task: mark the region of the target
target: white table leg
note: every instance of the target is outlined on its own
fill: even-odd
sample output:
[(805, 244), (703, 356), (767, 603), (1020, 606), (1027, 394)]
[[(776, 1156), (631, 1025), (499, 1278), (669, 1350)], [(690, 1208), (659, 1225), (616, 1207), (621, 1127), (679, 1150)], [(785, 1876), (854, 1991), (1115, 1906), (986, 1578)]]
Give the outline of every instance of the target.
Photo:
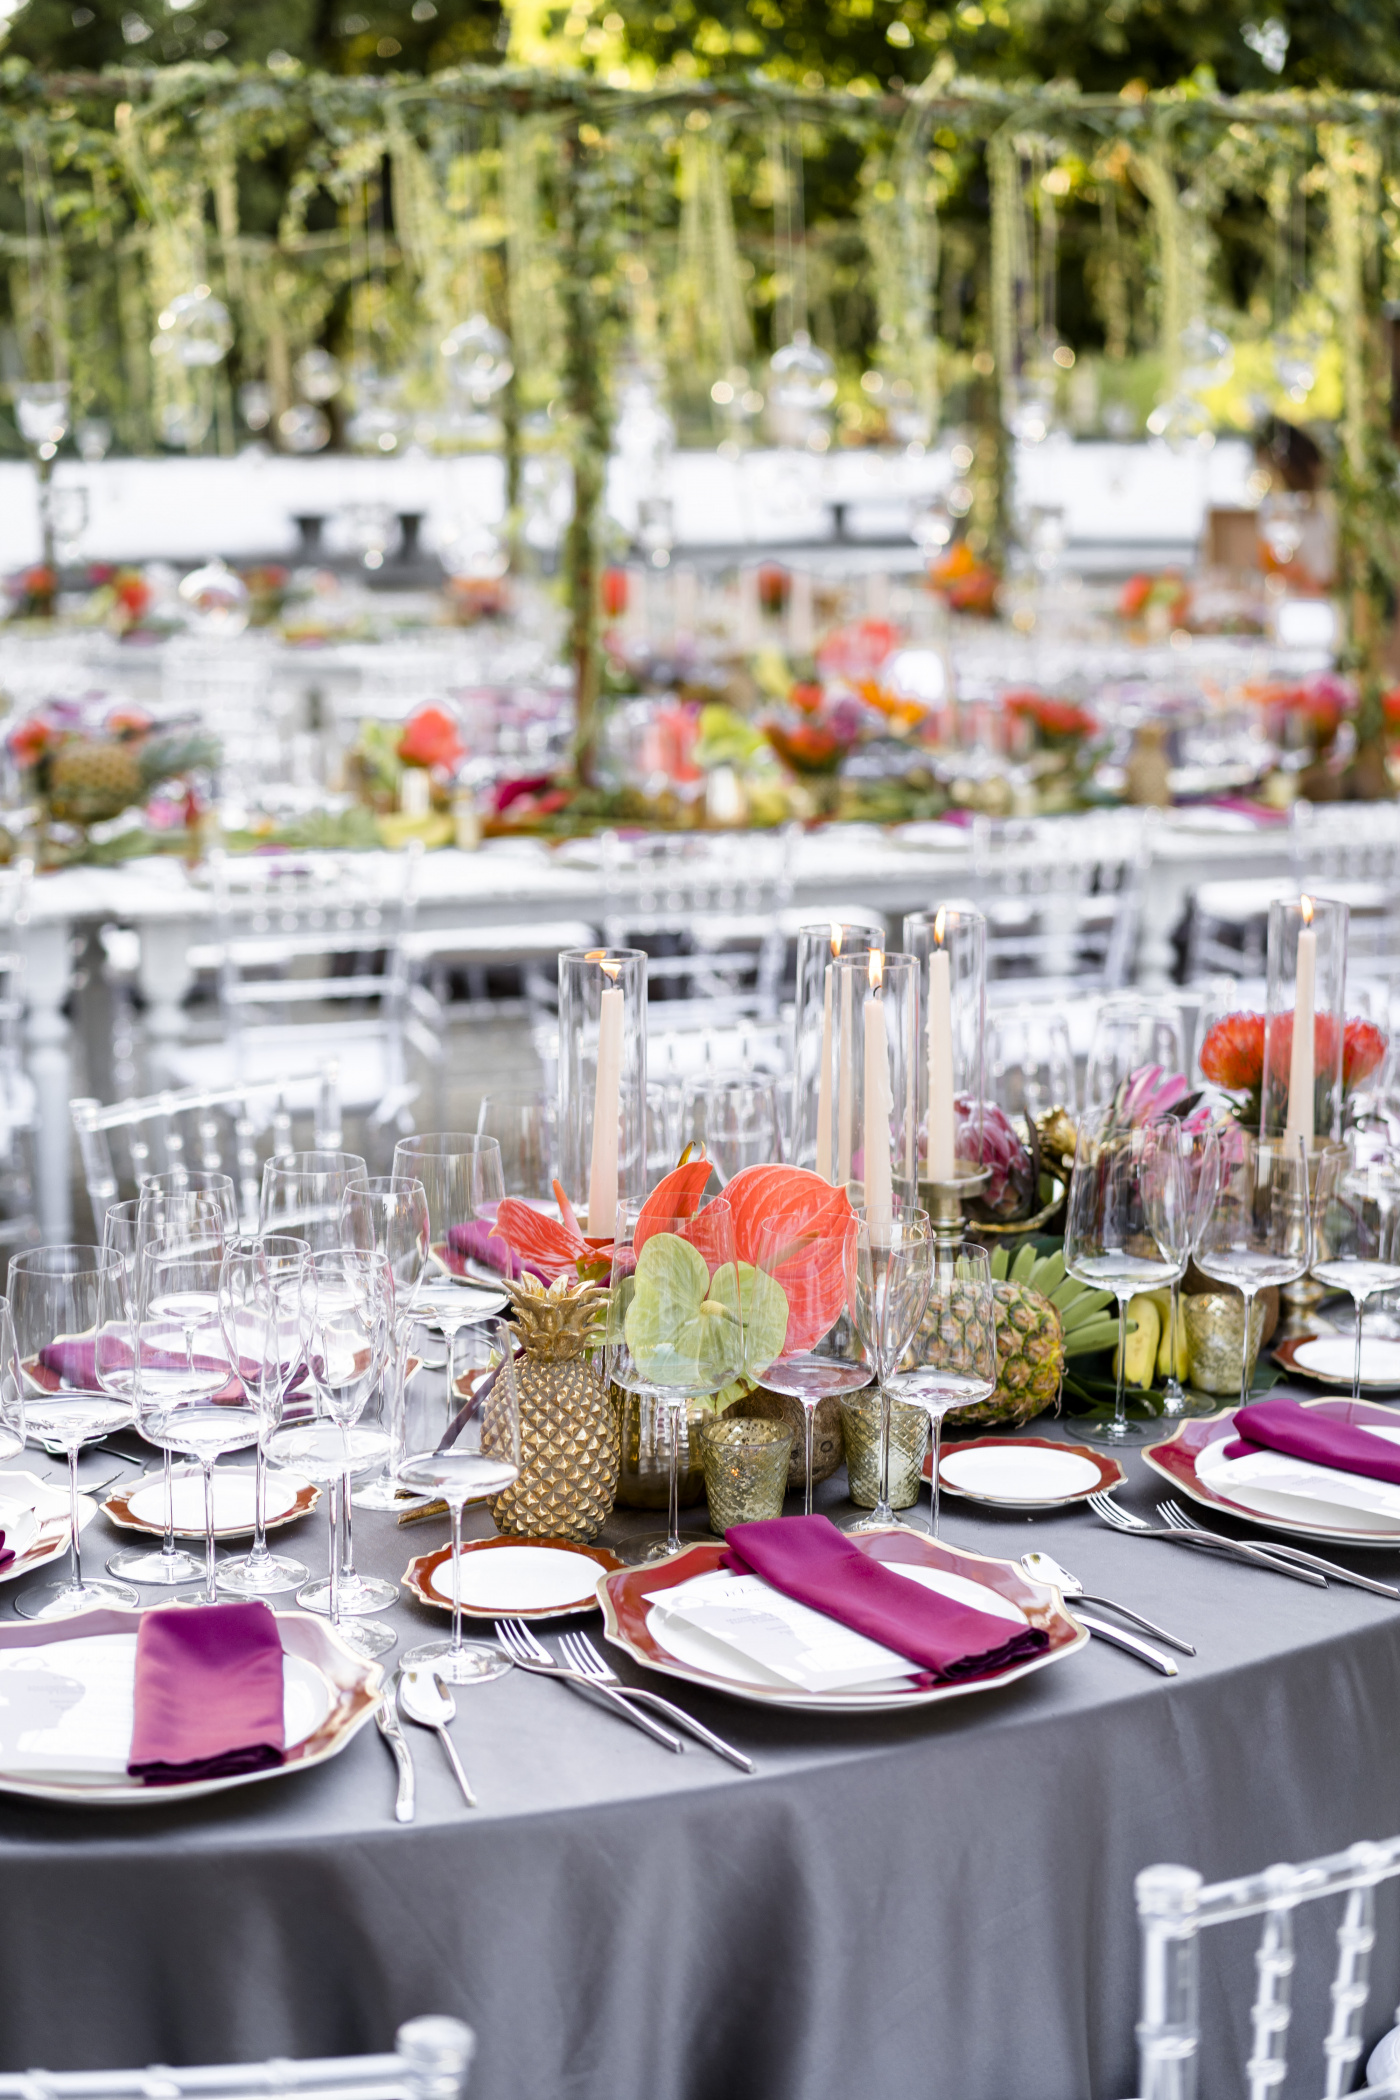
[(189, 949), (198, 936), (196, 921), (181, 918), (148, 921), (141, 928), (140, 986), (147, 1003), (145, 1025), (157, 1084), (166, 1083), (162, 1052), (182, 1040), (187, 1032), (182, 1002), (195, 978), (188, 961)]
[(1150, 863), (1146, 871), (1139, 938), (1136, 980), (1145, 989), (1160, 990), (1173, 984), (1177, 957), (1171, 940), (1183, 915), (1194, 878), (1158, 859)]
[(26, 1029), (29, 1070), (37, 1096), (36, 1167), (36, 1205), (42, 1236), (47, 1243), (67, 1243), (73, 1235), (70, 1101), (72, 1090), (69, 1026), (62, 1009), (71, 984), (69, 923), (62, 919), (28, 924), (24, 930)]

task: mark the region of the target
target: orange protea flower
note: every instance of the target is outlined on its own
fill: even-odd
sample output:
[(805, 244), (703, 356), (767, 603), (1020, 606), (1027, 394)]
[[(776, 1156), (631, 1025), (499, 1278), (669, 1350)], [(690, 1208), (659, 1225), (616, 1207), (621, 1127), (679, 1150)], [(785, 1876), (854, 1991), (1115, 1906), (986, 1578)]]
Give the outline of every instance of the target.
[(1247, 1091), (1261, 1087), (1263, 1073), (1265, 1018), (1262, 1014), (1241, 1012), (1227, 1015), (1211, 1027), (1202, 1046), (1200, 1060), (1202, 1074), (1207, 1080), (1230, 1091)]
[(1386, 1037), (1376, 1024), (1353, 1018), (1346, 1023), (1343, 1046), (1343, 1088), (1349, 1090), (1371, 1075), (1381, 1063), (1388, 1047)]
[(464, 750), (454, 718), (442, 709), (429, 706), (417, 711), (407, 722), (397, 745), (397, 756), (406, 765), (432, 768), (436, 765), (450, 772), (462, 758)]

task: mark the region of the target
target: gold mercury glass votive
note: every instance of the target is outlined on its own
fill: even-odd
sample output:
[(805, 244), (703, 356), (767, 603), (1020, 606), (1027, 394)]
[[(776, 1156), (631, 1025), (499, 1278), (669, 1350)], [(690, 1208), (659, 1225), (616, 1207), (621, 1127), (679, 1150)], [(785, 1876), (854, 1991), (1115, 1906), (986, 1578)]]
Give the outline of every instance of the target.
[[(880, 1458), (880, 1399), (872, 1389), (841, 1400), (850, 1499), (860, 1507), (874, 1508), (878, 1501)], [(912, 1506), (918, 1498), (923, 1462), (928, 1443), (929, 1423), (925, 1409), (892, 1400), (889, 1459), (889, 1503), (894, 1510)]]
[[(1238, 1397), (1242, 1373), (1243, 1298), (1231, 1292), (1183, 1296), (1180, 1301), (1186, 1332), (1190, 1385), (1207, 1393)], [(1265, 1314), (1264, 1302), (1256, 1295), (1250, 1307), (1250, 1364), (1257, 1360)]]
[(782, 1516), (794, 1431), (784, 1423), (757, 1419), (711, 1418), (702, 1425), (700, 1439), (711, 1530), (721, 1536), (732, 1525)]

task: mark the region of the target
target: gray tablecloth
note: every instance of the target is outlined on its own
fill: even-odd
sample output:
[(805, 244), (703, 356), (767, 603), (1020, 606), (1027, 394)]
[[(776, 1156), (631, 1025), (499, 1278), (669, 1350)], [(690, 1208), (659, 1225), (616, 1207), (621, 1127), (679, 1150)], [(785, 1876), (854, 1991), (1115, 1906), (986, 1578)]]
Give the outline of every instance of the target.
[[(401, 2020), (427, 2010), (464, 2016), (481, 2038), (472, 2100), (837, 2100), (918, 2092), (938, 2100), (1112, 2100), (1133, 2091), (1138, 1952), (1131, 1882), (1144, 1863), (1177, 1859), (1219, 1877), (1400, 1830), (1400, 1608), (1351, 1589), (1320, 1590), (1102, 1529), (1085, 1511), (1024, 1519), (944, 1501), (950, 1542), (1008, 1557), (1040, 1544), (1080, 1576), (1197, 1642), (1173, 1682), (1098, 1644), (1014, 1688), (908, 1716), (814, 1720), (693, 1694), (693, 1709), (754, 1754), (760, 1774), (747, 1779), (697, 1747), (674, 1757), (558, 1685), (516, 1673), (460, 1694), (456, 1735), (483, 1804), (465, 1812), (434, 1740), (415, 1733), (419, 1820), (395, 1823), (393, 1764), (372, 1727), (327, 1768), (190, 1807), (82, 1815), (0, 1799), (0, 2055), (7, 2070), (239, 2059), (383, 2048)], [(365, 1514), (356, 1525), (362, 1566), (396, 1576), (441, 1533)], [(1396, 1987), (1394, 1910), (1384, 1902), (1373, 2033), (1388, 2025)], [(1242, 2059), (1250, 1941), (1237, 1927), (1225, 1965), (1238, 2002), (1228, 2030)], [(319, 1516), (279, 1535), (319, 1565), (325, 1537)], [(442, 1621), (410, 1600), (395, 1615), (403, 1646)], [(1155, 1481), (1135, 1455), (1124, 1500), (1149, 1510)], [(104, 1517), (89, 1534), (94, 1561), (113, 1537)], [(1299, 1995), (1322, 2004), (1309, 1958)], [(1223, 2019), (1220, 1994), (1206, 1991), (1207, 2020)], [(843, 1507), (839, 1474), (826, 1506)]]

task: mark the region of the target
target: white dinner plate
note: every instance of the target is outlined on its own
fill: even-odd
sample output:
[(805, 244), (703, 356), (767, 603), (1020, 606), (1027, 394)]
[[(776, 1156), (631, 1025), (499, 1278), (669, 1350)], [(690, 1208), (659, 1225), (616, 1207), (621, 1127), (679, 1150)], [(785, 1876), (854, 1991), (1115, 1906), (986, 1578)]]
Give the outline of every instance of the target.
[[(16, 1558), (0, 1569), (0, 1583), (7, 1583), (27, 1575), (66, 1554), (69, 1544), (69, 1495), (67, 1487), (43, 1479), (27, 1471), (0, 1471), (0, 1503), (18, 1504), (34, 1514), (34, 1530), (16, 1552)], [(91, 1495), (79, 1495), (79, 1532), (85, 1532), (98, 1511), (98, 1505)]]
[[(166, 1493), (163, 1468), (121, 1483), (108, 1494), (104, 1507), (109, 1518), (120, 1527), (163, 1536), (166, 1522)], [(254, 1527), (254, 1470), (250, 1467), (228, 1467), (214, 1470), (215, 1537), (223, 1540), (251, 1535)], [(274, 1467), (268, 1470), (266, 1516), (269, 1530), (290, 1523), (314, 1508), (320, 1499), (320, 1489), (299, 1473)], [(178, 1537), (203, 1540), (205, 1533), (204, 1485), (202, 1470), (177, 1466), (173, 1481), (174, 1530)]]
[[(1190, 1500), (1283, 1534), (1325, 1543), (1393, 1549), (1400, 1545), (1400, 1493), (1394, 1487), (1261, 1452), (1261, 1462), (1225, 1460), (1225, 1448), (1235, 1437), (1235, 1409), (1229, 1407), (1216, 1416), (1191, 1418), (1179, 1424), (1170, 1438), (1143, 1451), (1145, 1463)], [(1323, 1419), (1339, 1420), (1372, 1430), (1393, 1442), (1400, 1441), (1400, 1414), (1370, 1403), (1330, 1398), (1303, 1402)], [(1280, 1490), (1279, 1474), (1287, 1481), (1287, 1491)], [(1386, 1514), (1387, 1498), (1395, 1514)]]
[[(1319, 1335), (1294, 1343), (1291, 1360), (1298, 1370), (1327, 1381), (1352, 1386), (1355, 1349), (1354, 1335)], [(1361, 1353), (1361, 1379), (1363, 1388), (1400, 1389), (1400, 1340), (1363, 1335)]]
[[(540, 1620), (595, 1609), (600, 1576), (623, 1565), (605, 1548), (560, 1541), (493, 1538), (467, 1542), (459, 1556), (462, 1610), (467, 1615), (489, 1621), (501, 1615)], [(413, 1560), (402, 1579), (423, 1603), (442, 1609), (452, 1608), (451, 1548), (447, 1546)]]
[[(940, 1487), (946, 1492), (990, 1506), (1023, 1510), (1058, 1508), (1082, 1501), (1095, 1492), (1110, 1491), (1124, 1482), (1124, 1473), (1116, 1459), (1085, 1446), (1071, 1445), (1047, 1438), (995, 1436), (949, 1444), (940, 1456)], [(931, 1455), (924, 1461), (924, 1477), (931, 1477)]]

